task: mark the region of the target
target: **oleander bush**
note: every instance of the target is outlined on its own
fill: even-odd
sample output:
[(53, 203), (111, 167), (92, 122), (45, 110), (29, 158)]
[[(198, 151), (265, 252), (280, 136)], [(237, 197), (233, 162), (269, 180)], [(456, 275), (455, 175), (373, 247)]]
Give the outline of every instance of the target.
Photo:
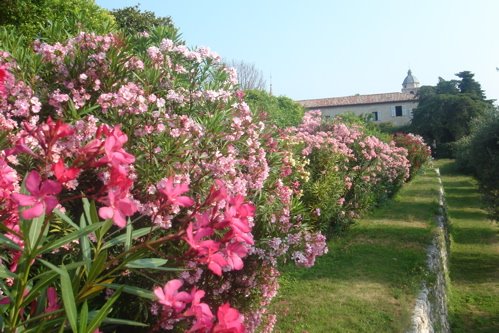
[(281, 129), (249, 107), (237, 85), (237, 73), (220, 62), (220, 57), (208, 48), (188, 49), (171, 28), (159, 27), (151, 31), (136, 34), (112, 33), (103, 35), (81, 32), (70, 38), (51, 43), (35, 40), (31, 49), (13, 41), (7, 32), (0, 33), (0, 202), (0, 330), (5, 332), (58, 331), (88, 332), (107, 331), (271, 332), (276, 318), (266, 310), (278, 288), (279, 265), (289, 260), (308, 268), (327, 251), (325, 233), (350, 224), (351, 220), (396, 190), (410, 176), (406, 150), (370, 134), (361, 125), (322, 121), (319, 112), (308, 112), (299, 126)]

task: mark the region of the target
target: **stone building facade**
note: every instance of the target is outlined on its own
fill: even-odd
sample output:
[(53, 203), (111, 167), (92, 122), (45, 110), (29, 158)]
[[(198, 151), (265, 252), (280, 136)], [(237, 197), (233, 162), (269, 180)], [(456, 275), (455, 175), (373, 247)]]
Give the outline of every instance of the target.
[(402, 92), (361, 95), (307, 100), (297, 101), (308, 110), (320, 110), (324, 118), (330, 118), (343, 113), (353, 113), (357, 115), (369, 115), (372, 121), (379, 123), (390, 123), (395, 126), (400, 126), (409, 124), (412, 118), (412, 112), (418, 106), (416, 95), (419, 85), (419, 81), (412, 74), (410, 69), (402, 84)]

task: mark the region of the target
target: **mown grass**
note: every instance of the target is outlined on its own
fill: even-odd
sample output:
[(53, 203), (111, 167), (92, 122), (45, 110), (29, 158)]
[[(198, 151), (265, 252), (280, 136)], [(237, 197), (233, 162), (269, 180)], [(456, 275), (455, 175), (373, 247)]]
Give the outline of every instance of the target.
[(451, 241), (450, 256), (450, 278), (451, 282), (449, 300), (449, 310), (451, 329), (453, 333), (465, 332), (482, 333), (491, 332), (499, 333), (499, 229), (497, 223), (489, 220), (479, 193), (476, 181), (470, 177), (459, 174), (456, 170), (452, 160), (440, 160), (437, 164), (440, 168), (446, 196), (450, 226)]
[(426, 248), (431, 242), (435, 216), (438, 205), (438, 183), (434, 170), (428, 170), (425, 175), (420, 175), (410, 183), (404, 186), (394, 199), (390, 201), (366, 218), (359, 221), (346, 234), (331, 240), (329, 244), (329, 253), (319, 259), (312, 269), (300, 269), (291, 265), (286, 267), (282, 276), (280, 293), (273, 305), (273, 310), (278, 313), (278, 322), (276, 332), (402, 332), (410, 326), (410, 318), (421, 282), (427, 273), (426, 264)]

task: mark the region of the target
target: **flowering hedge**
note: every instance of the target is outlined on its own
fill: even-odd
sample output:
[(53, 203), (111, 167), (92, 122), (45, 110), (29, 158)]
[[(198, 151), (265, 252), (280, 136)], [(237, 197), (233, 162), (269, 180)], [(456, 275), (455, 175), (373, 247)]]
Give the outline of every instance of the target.
[(348, 127), (342, 123), (322, 124), (318, 112), (306, 114), (302, 125), (279, 132), (258, 119), (249, 108), (237, 86), (236, 72), (220, 63), (220, 57), (207, 48), (190, 49), (161, 29), (132, 36), (111, 34), (103, 36), (84, 33), (54, 45), (35, 41), (34, 50), (9, 50), (13, 54), (23, 54), (18, 63), (9, 52), (0, 52), (0, 279), (0, 330), (10, 332), (37, 330), (54, 331), (64, 327), (75, 332), (95, 332), (101, 328), (131, 325), (148, 331), (231, 332), (271, 332), (277, 317), (265, 313), (278, 288), (279, 264), (289, 259), (309, 268), (327, 249), (323, 232), (331, 225), (358, 215), (383, 193), (391, 193), (409, 176), (407, 150), (365, 134), (360, 127)]

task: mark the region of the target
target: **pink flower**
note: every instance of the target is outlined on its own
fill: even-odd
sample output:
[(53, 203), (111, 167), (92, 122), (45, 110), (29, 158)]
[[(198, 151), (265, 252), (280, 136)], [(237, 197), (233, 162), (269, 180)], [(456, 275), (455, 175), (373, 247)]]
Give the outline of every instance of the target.
[(1, 66), (0, 69), (0, 96), (4, 98), (7, 96), (7, 92), (5, 87), (5, 83), (4, 83), (8, 75), (8, 73), (5, 68), (6, 67)]
[(77, 178), (80, 172), (80, 169), (76, 168), (66, 168), (62, 159), (58, 159), (60, 160), (56, 163), (52, 165), (52, 169), (54, 173), (55, 176), (60, 183), (64, 183), (68, 182)]
[(59, 200), (54, 196), (62, 190), (61, 184), (52, 180), (46, 180), (42, 182), (41, 177), (37, 171), (31, 171), (26, 178), (26, 188), (32, 195), (26, 195), (18, 193), (12, 194), (12, 198), (21, 206), (32, 206), (22, 212), (22, 217), (25, 219), (32, 219), (40, 216), (45, 213), (51, 213), (53, 209), (57, 206)]
[(207, 264), (209, 269), (216, 275), (221, 276), (222, 274), (222, 268), (227, 265), (227, 262), (222, 254), (218, 251), (220, 247), (220, 243), (212, 240), (207, 240), (199, 243), (198, 254), (202, 257), (199, 262)]
[(253, 238), (249, 224), (248, 218), (254, 216), (255, 208), (252, 204), (244, 203), (244, 196), (239, 195), (230, 199), (228, 204), (225, 210), (223, 222), (219, 224), (218, 228), (222, 228), (226, 226), (230, 227), (236, 239), (243, 241), (249, 244), (254, 244)]
[(56, 289), (52, 287), (49, 287), (47, 290), (47, 307), (45, 308), (45, 312), (52, 312), (58, 310), (60, 307), (58, 300)]
[(232, 243), (227, 246), (226, 249), (227, 262), (230, 267), (235, 270), (240, 270), (242, 269), (244, 265), (242, 259), (243, 258), (247, 255), (248, 249), (243, 244), (238, 242), (239, 243)]
[(183, 207), (189, 207), (194, 204), (194, 200), (189, 197), (180, 195), (189, 191), (189, 186), (183, 183), (174, 185), (173, 178), (172, 176), (165, 181), (161, 181), (159, 185), (158, 183), (160, 193), (161, 193), (167, 197), (167, 202), (171, 205), (177, 205)]
[(206, 333), (210, 332), (213, 325), (214, 316), (211, 311), (209, 307), (206, 303), (201, 303), (200, 300), (205, 296), (205, 292), (202, 290), (198, 290), (194, 287), (191, 292), (192, 302), (191, 307), (183, 314), (186, 316), (195, 316), (196, 320), (195, 320), (194, 324), (188, 332), (201, 332)]
[(182, 311), (185, 307), (187, 302), (191, 302), (192, 298), (187, 292), (178, 292), (178, 289), (183, 285), (183, 281), (178, 279), (174, 279), (166, 283), (164, 287), (156, 287), (153, 291), (157, 298), (159, 303), (172, 308), (178, 313)]
[(231, 308), (229, 303), (225, 303), (218, 308), (217, 316), (218, 322), (214, 328), (212, 333), (245, 333), (245, 328), (242, 322), (242, 317), (237, 309)]
[(104, 219), (113, 219), (113, 222), (118, 226), (122, 228), (126, 226), (126, 217), (134, 214), (138, 209), (135, 203), (132, 198), (127, 197), (127, 193), (122, 191), (118, 188), (114, 188), (109, 190), (107, 198), (105, 200), (108, 206), (99, 208), (99, 216)]

